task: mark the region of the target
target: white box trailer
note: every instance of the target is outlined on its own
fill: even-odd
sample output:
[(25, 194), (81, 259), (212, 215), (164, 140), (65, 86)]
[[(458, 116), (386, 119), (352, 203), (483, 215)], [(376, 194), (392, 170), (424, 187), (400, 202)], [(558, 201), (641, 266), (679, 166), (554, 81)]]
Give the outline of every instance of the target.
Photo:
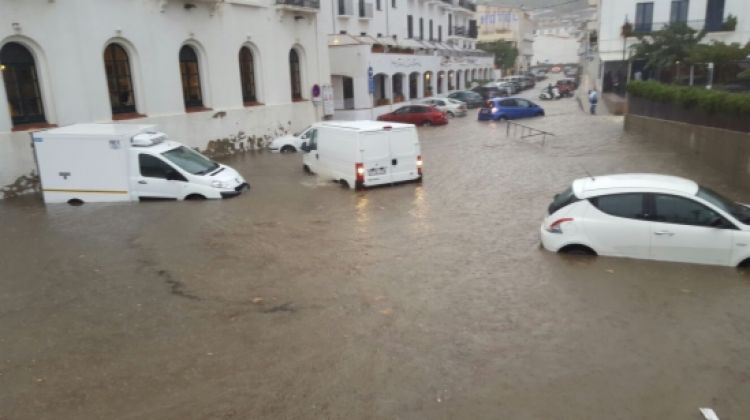
[(222, 198), (240, 194), (249, 184), (232, 168), (212, 161), (181, 143), (170, 141), (164, 133), (156, 132), (154, 125), (120, 124), (78, 124), (64, 127), (31, 133), (45, 203), (115, 202), (154, 199)]
[(415, 125), (373, 121), (329, 121), (314, 124), (307, 141), (302, 145), (304, 169), (322, 177), (344, 183), (353, 189), (381, 185), (422, 180), (422, 164), (420, 144)]

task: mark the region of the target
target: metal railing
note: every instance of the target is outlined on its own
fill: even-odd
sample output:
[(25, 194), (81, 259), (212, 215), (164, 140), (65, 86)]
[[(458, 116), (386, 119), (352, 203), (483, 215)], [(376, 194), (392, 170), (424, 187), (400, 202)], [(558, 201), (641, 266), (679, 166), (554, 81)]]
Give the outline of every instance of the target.
[(453, 26), (450, 36), (456, 36), (470, 38), (477, 38), (477, 31), (475, 27), (473, 31), (471, 27), (461, 26)]
[(458, 6), (462, 7), (471, 11), (476, 11), (476, 5), (472, 2), (468, 0), (458, 0)]
[(506, 137), (512, 137), (516, 138), (525, 139), (540, 136), (542, 137), (542, 146), (546, 145), (546, 136), (555, 136), (553, 133), (540, 130), (519, 123), (506, 120)]
[(276, 0), (276, 4), (279, 5), (294, 6), (303, 8), (316, 9), (320, 9), (320, 0)]

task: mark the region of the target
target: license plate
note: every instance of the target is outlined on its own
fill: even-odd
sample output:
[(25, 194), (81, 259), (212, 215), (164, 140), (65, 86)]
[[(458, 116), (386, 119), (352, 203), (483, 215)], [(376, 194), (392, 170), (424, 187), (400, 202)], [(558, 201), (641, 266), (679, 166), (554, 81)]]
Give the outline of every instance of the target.
[(385, 167), (382, 167), (378, 168), (369, 168), (367, 172), (369, 176), (383, 175), (386, 171), (386, 169)]
[(488, 109), (483, 109), (479, 111), (481, 112), (479, 113), (486, 114), (490, 112), (490, 110)]

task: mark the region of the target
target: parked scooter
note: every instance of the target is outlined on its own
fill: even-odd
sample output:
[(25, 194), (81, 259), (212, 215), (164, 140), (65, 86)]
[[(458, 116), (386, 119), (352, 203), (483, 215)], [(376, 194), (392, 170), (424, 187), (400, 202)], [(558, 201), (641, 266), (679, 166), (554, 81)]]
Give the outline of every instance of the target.
[(546, 88), (541, 91), (539, 97), (540, 100), (558, 100), (562, 97), (560, 92), (558, 88), (553, 86), (550, 90), (550, 88)]

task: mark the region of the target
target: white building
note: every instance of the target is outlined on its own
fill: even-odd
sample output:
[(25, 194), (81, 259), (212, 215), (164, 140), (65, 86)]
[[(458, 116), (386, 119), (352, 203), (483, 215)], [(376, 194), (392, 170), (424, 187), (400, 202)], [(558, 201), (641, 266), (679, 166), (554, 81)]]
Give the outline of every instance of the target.
[(562, 64), (577, 63), (579, 60), (579, 38), (565, 34), (564, 35), (537, 33), (534, 38), (533, 51), (533, 62), (535, 65), (540, 64)]
[(534, 40), (535, 23), (527, 12), (521, 9), (512, 7), (484, 4), (478, 7), (480, 29), (479, 34), (479, 40), (483, 42), (491, 42), (500, 40), (512, 42), (519, 52), (515, 71), (527, 71), (532, 64), (534, 52), (533, 46)]
[[(727, 43), (737, 42), (743, 45), (750, 40), (750, 0), (657, 0), (649, 1), (627, 0), (599, 0), (599, 9), (597, 38), (598, 57), (601, 61), (597, 77), (599, 86), (605, 91), (624, 89), (624, 82), (627, 78), (627, 64), (630, 46), (638, 42), (637, 38), (632, 36), (625, 39), (621, 36), (623, 24), (627, 21), (631, 24), (634, 32), (645, 33), (661, 29), (672, 22), (680, 21), (697, 30), (706, 29), (708, 33), (703, 42), (719, 41)], [(733, 30), (725, 24), (730, 14), (738, 20), (736, 26)]]
[(0, 189), (35, 169), (28, 130), (40, 127), (85, 122), (107, 122), (121, 120), (156, 124), (175, 139), (202, 149), (211, 141), (243, 131), (249, 136), (263, 136), (302, 126), (322, 117), (321, 107), (310, 100), (312, 85), (330, 83), (327, 37), (317, 29), (318, 0), (58, 0), (34, 1), (0, 0), (0, 59), (3, 82), (0, 86)]
[(475, 16), (475, 5), (468, 0), (324, 0), (321, 6), (320, 27), (328, 36), (331, 75), (335, 98), (335, 119), (370, 119), (399, 107), (403, 102), (435, 95), (443, 95), (451, 91), (467, 88), (471, 81), (490, 79), (492, 74), (493, 57), (475, 49), (477, 30)]

